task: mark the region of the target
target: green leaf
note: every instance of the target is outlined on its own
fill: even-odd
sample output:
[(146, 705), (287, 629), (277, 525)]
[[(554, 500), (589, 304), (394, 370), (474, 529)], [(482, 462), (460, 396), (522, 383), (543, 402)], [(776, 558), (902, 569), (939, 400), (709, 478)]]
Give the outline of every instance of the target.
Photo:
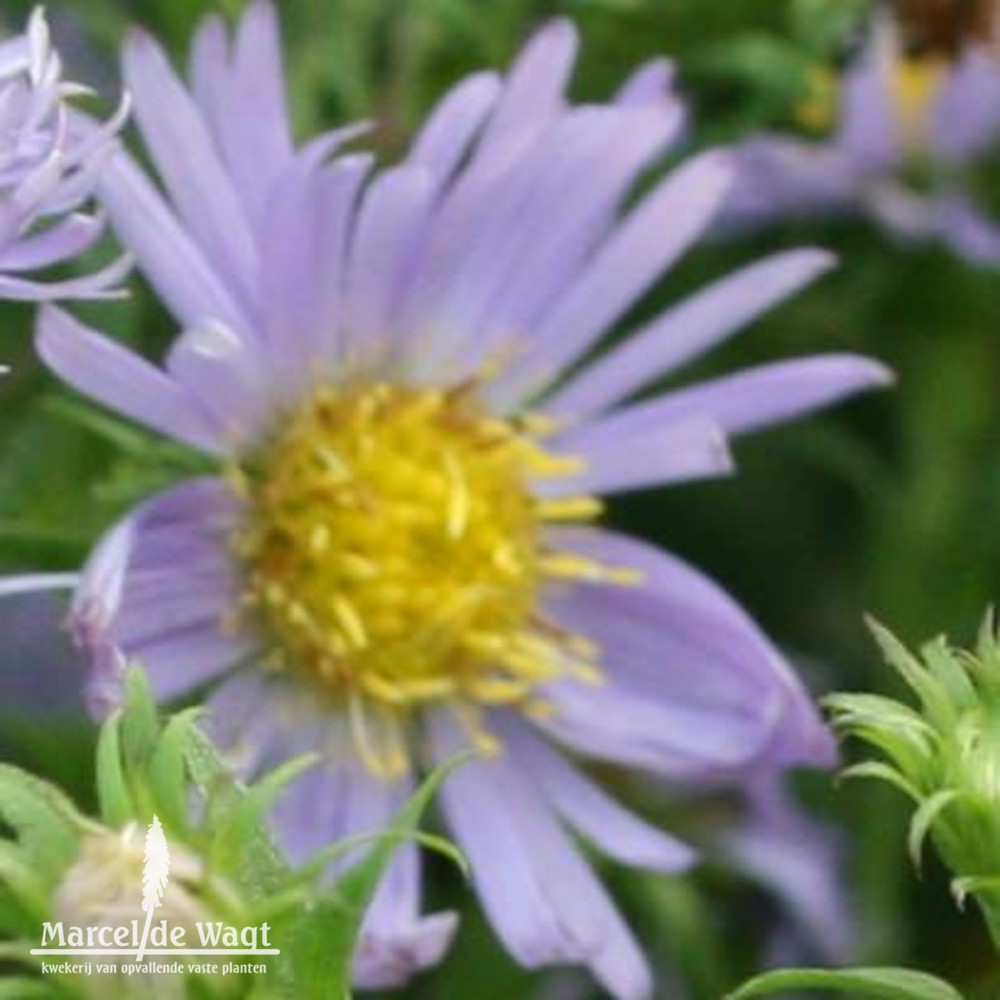
[(867, 997), (882, 1000), (963, 1000), (961, 994), (946, 982), (923, 972), (897, 968), (860, 968), (847, 970), (806, 969), (782, 970), (762, 975), (751, 980), (729, 995), (728, 1000), (744, 1000), (804, 989), (829, 990), (839, 991), (853, 997)]
[(321, 1000), (341, 1000), (350, 995), (351, 957), (364, 914), (401, 839), (412, 835), (416, 830), (426, 809), (442, 784), (453, 771), (471, 758), (473, 754), (465, 754), (437, 768), (425, 781), (399, 813), (387, 831), (391, 835), (377, 840), (369, 853), (343, 876), (334, 889), (303, 918), (296, 928), (294, 945), (296, 962), (297, 986), (302, 995)]
[(99, 735), (96, 756), (96, 780), (98, 803), (101, 817), (109, 827), (120, 828), (133, 819), (136, 812), (135, 806), (125, 774), (122, 757), (120, 731), (122, 716), (121, 710), (116, 710), (105, 722)]

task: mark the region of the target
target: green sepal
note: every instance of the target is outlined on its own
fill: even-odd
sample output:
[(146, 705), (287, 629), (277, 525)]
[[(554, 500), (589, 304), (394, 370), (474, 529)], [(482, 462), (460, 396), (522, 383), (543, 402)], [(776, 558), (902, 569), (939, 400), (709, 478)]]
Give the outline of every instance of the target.
[[(206, 815), (204, 825), (208, 838), (204, 848), (210, 868), (229, 878), (251, 904), (267, 898), (281, 887), (287, 877), (287, 866), (274, 844), (266, 816), (274, 789), (268, 782), (257, 796), (234, 779), (214, 744), (198, 727), (191, 727), (186, 745), (186, 756), (189, 773), (205, 798)], [(287, 781), (311, 761), (296, 760), (284, 765), (279, 782)]]
[(880, 761), (866, 761), (843, 769), (838, 776), (838, 780), (871, 779), (884, 781), (894, 786), (908, 796), (916, 805), (922, 801), (922, 797), (918, 789), (897, 770), (889, 765)]
[(415, 843), (451, 861), (468, 880), (472, 875), (466, 856), (452, 842), (443, 837), (417, 830), (398, 834), (390, 829), (349, 836), (321, 850), (293, 874), (297, 881), (311, 882), (332, 864), (362, 847), (387, 839), (398, 845), (408, 842)]
[(297, 985), (303, 995), (318, 1000), (343, 1000), (350, 995), (351, 959), (364, 914), (400, 842), (411, 837), (421, 821), (423, 814), (445, 780), (475, 754), (464, 754), (434, 769), (385, 831), (389, 836), (377, 839), (368, 854), (342, 877), (334, 888), (294, 925), (294, 943)]
[(955, 710), (949, 698), (947, 689), (931, 671), (907, 650), (903, 643), (887, 629), (869, 616), (866, 621), (887, 662), (894, 667), (920, 699), (926, 716), (935, 727), (946, 726), (954, 720)]
[(189, 828), (188, 815), (189, 806), (188, 761), (189, 748), (198, 721), (204, 714), (202, 707), (193, 707), (168, 718), (155, 745), (148, 765), (148, 777), (149, 787), (155, 801), (157, 814), (169, 829), (183, 832)]
[(127, 779), (122, 756), (121, 733), (122, 712), (119, 708), (106, 720), (99, 734), (96, 755), (96, 779), (98, 806), (101, 818), (108, 827), (115, 829), (122, 827), (132, 820), (136, 814), (136, 807)]
[(942, 789), (924, 800), (916, 810), (910, 822), (907, 839), (908, 848), (911, 860), (918, 873), (922, 870), (922, 851), (924, 842), (933, 825), (947, 807), (964, 796), (962, 792), (956, 789)]
[(217, 786), (210, 807), (214, 857), (223, 861), (225, 871), (241, 889), (250, 903), (266, 900), (288, 880), (288, 866), (274, 842), (268, 817), (272, 804), (282, 788), (315, 762), (314, 756), (307, 755), (286, 762), (255, 785), (245, 788), (234, 782)]
[(133, 665), (126, 671), (123, 684), (124, 692), (121, 727), (121, 744), (126, 766), (132, 769), (144, 768), (152, 755), (160, 729), (159, 715), (148, 677), (145, 671)]

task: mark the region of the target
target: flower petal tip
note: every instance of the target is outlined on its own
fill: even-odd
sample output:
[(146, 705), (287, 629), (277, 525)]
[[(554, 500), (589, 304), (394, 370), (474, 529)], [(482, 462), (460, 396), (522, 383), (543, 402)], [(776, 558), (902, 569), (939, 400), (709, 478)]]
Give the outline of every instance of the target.
[(542, 24), (534, 34), (533, 41), (546, 43), (562, 47), (568, 45), (576, 46), (579, 41), (579, 33), (573, 21), (567, 17), (553, 17)]
[(363, 933), (354, 960), (354, 980), (356, 985), (364, 989), (387, 989), (402, 987), (416, 974), (439, 963), (450, 947), (458, 927), (459, 915), (450, 910), (419, 918), (415, 925), (395, 934), (379, 934), (377, 927)]
[(272, 0), (254, 0), (247, 6), (247, 16), (265, 16), (271, 18), (276, 18), (276, 8)]
[(686, 844), (678, 844), (675, 852), (675, 856), (672, 860), (670, 871), (680, 873), (687, 872), (693, 869), (701, 863), (702, 859), (702, 855), (700, 851)]
[(728, 177), (735, 174), (737, 159), (735, 150), (729, 147), (717, 147), (708, 150), (693, 158), (690, 162), (698, 165), (701, 170)]
[(793, 766), (802, 767), (825, 771), (834, 771), (842, 764), (837, 742), (833, 734), (825, 724), (817, 722), (814, 733), (808, 741), (804, 741), (800, 754), (795, 760), (791, 762)]
[(143, 27), (137, 25), (133, 25), (128, 28), (125, 35), (125, 49), (126, 55), (130, 50), (144, 47), (159, 48), (159, 44), (153, 34)]
[(880, 361), (863, 357), (857, 357), (857, 362), (859, 370), (859, 381), (863, 388), (877, 389), (882, 388), (891, 388), (897, 384), (898, 378), (896, 372)]
[(839, 266), (840, 260), (839, 255), (825, 248), (819, 247), (804, 247), (798, 252), (804, 260), (810, 263), (814, 269), (817, 276), (824, 274)]

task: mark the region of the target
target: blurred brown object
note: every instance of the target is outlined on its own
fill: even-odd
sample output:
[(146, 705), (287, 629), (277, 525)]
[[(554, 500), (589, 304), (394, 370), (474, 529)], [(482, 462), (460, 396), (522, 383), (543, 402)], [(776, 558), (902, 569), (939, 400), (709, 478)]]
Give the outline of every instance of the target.
[(908, 48), (915, 52), (946, 52), (954, 55), (968, 41), (976, 39), (997, 44), (1000, 25), (1000, 0), (892, 0)]

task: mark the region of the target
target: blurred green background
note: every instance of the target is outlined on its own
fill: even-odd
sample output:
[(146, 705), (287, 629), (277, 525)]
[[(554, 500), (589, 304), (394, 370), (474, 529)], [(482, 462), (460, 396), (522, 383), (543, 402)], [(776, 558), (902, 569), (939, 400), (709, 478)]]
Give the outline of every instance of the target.
[[(728, 588), (802, 666), (813, 690), (895, 690), (863, 628), (862, 612), (870, 611), (911, 642), (943, 631), (964, 642), (1000, 588), (1000, 275), (974, 269), (937, 248), (901, 249), (860, 223), (787, 226), (752, 239), (702, 246), (664, 281), (644, 308), (652, 311), (705, 281), (776, 248), (818, 243), (840, 254), (840, 269), (683, 375), (685, 379), (768, 359), (831, 350), (858, 350), (885, 360), (899, 373), (899, 388), (737, 444), (739, 478), (632, 497), (613, 506), (610, 519), (689, 558)], [(639, 60), (666, 54), (676, 58), (695, 117), (688, 148), (729, 143), (761, 128), (788, 127), (813, 92), (816, 67), (841, 65), (855, 49), (870, 5), (855, 0), (509, 0), (288, 0), (279, 4), (299, 135), (346, 120), (377, 117), (379, 151), (391, 160), (447, 85), (483, 65), (504, 66), (533, 27), (552, 14), (570, 15), (585, 39), (574, 90), (579, 97), (606, 96)], [(31, 357), (29, 309), (2, 306), (3, 360), (14, 368), (0, 391), (0, 557), (4, 569), (73, 568), (131, 495), (154, 484), (107, 427), (83, 426), (70, 399)], [(960, 915), (949, 900), (945, 876), (932, 865), (919, 883), (904, 856), (904, 812), (891, 791), (811, 778), (805, 790), (813, 809), (844, 831), (849, 843), (849, 885), (862, 961), (917, 965), (952, 978), (972, 995), (995, 996), (1000, 980), (976, 914)], [(765, 897), (734, 874), (711, 865), (688, 881), (609, 871), (610, 881), (667, 983), (668, 995), (714, 999), (763, 960)], [(112, 98), (117, 88), (116, 44), (131, 22), (148, 26), (182, 59), (194, 23), (209, 10), (237, 14), (240, 0), (49, 0), (48, 9), (73, 71)], [(590, 996), (583, 979), (526, 975), (505, 959), (473, 905), (449, 961), (407, 991), (412, 997)], [(66, 783), (81, 802), (88, 799), (90, 727), (67, 708), (58, 718), (29, 712), (8, 680), (0, 739), (4, 754)], [(6, 612), (5, 668), (21, 692), (44, 687), (43, 700), (71, 705), (77, 674), (68, 650), (30, 650), (32, 629), (56, 630), (59, 612), (18, 603)], [(149, 295), (137, 294), (128, 304), (86, 309), (87, 317), (156, 355), (172, 329)], [(659, 805), (619, 775), (623, 793), (697, 836), (727, 812), (723, 804)], [(464, 898), (451, 873), (435, 870), (432, 896)], [(2, 18), (10, 28), (20, 24), (31, 4), (4, 0)], [(909, 16), (921, 16), (922, 5), (909, 2)]]

